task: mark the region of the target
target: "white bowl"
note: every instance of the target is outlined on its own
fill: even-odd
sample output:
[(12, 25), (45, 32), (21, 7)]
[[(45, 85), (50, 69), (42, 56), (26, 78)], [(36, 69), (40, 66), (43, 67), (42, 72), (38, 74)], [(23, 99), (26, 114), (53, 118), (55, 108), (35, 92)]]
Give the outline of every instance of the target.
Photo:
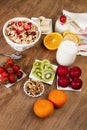
[[(3, 29), (3, 34), (6, 41), (11, 47), (18, 51), (23, 51), (30, 48), (31, 47), (33, 47), (39, 40), (41, 36), (41, 32), (40, 28), (37, 23), (32, 20), (28, 18), (22, 17), (16, 17), (18, 18), (13, 18), (10, 20), (9, 20), (4, 24)], [(38, 38), (33, 42), (29, 44), (25, 43), (27, 44), (19, 44), (15, 42), (14, 42), (7, 37), (9, 36), (6, 36), (5, 31), (6, 28), (10, 22), (11, 22), (15, 21), (13, 22), (18, 21), (25, 21), (30, 22), (36, 26), (38, 28), (39, 34)]]
[[(40, 82), (40, 83), (42, 86), (42, 92), (38, 93), (37, 95), (33, 95), (29, 92), (27, 92), (27, 86), (26, 86), (28, 82), (29, 84), (29, 80), (27, 80), (24, 84), (23, 89), (25, 93), (29, 96), (33, 97), (37, 97), (41, 96), (44, 92), (45, 89), (43, 83), (41, 82), (39, 80), (38, 82)], [(36, 82), (37, 82), (37, 81), (38, 80), (31, 80)]]

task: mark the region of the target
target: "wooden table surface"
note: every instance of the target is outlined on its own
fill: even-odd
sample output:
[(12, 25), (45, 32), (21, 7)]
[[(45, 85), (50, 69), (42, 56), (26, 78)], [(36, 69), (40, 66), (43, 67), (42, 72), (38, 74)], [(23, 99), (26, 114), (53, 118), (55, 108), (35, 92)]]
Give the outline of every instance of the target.
[[(23, 58), (15, 61), (23, 70), (27, 75), (27, 77), (25, 78), (8, 89), (4, 87), (0, 87), (0, 130), (87, 130), (87, 77), (87, 57), (81, 56), (77, 56), (76, 60), (72, 66), (76, 65), (80, 67), (82, 70), (82, 74), (83, 86), (81, 92), (73, 92), (65, 91), (68, 97), (68, 101), (67, 102), (63, 107), (59, 109), (55, 109), (55, 112), (49, 117), (45, 119), (41, 119), (35, 116), (33, 112), (33, 106), (36, 100), (39, 99), (47, 98), (47, 97), (49, 93), (52, 89), (56, 89), (57, 86), (56, 81), (56, 77), (55, 79), (52, 86), (45, 84), (45, 91), (43, 95), (41, 97), (35, 98), (30, 97), (25, 94), (23, 90), (23, 86), (24, 82), (28, 79), (28, 76), (30, 72), (34, 61), (36, 60), (34, 59), (41, 59), (39, 60), (48, 59), (53, 64), (58, 65), (56, 59), (56, 51), (50, 51), (45, 48), (43, 44), (43, 39), (45, 35), (42, 35), (37, 45), (23, 52), (20, 52), (23, 54)], [(31, 18), (31, 17), (35, 17), (44, 16), (48, 18), (52, 18), (53, 24), (53, 30), (54, 28), (55, 22), (58, 17), (61, 13), (63, 9), (74, 12), (80, 12), (78, 13), (87, 12), (87, 1), (85, 0), (78, 0), (80, 1), (72, 0), (13, 0), (15, 1), (9, 0), (0, 0), (0, 53), (6, 53), (10, 54), (16, 52), (16, 51), (9, 46), (6, 42), (3, 36), (2, 32), (2, 28), (5, 22), (10, 19), (14, 17), (18, 17), (21, 16)], [(8, 59), (5, 57), (0, 56), (0, 64)]]

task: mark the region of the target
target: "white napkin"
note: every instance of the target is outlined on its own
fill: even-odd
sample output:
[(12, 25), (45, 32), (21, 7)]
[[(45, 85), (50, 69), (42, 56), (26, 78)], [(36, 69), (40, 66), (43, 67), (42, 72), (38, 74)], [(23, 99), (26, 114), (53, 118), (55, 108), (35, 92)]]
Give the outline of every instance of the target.
[(63, 9), (63, 14), (70, 18), (72, 22), (73, 20), (81, 29), (81, 30), (77, 28), (74, 27), (76, 26), (72, 26), (71, 22), (69, 23), (70, 27), (70, 31), (75, 33), (78, 34), (81, 40), (80, 46), (78, 48), (78, 55), (87, 56), (87, 13), (75, 13), (64, 10)]

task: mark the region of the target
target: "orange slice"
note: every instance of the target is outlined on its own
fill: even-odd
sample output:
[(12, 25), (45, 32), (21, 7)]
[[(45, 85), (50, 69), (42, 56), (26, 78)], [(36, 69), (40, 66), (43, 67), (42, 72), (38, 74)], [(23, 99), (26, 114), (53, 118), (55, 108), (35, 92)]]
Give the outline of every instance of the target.
[(49, 50), (56, 50), (60, 44), (63, 39), (63, 36), (59, 33), (53, 32), (55, 33), (51, 33), (47, 35), (46, 35), (43, 41), (44, 46)]
[(69, 40), (79, 44), (80, 43), (80, 39), (79, 36), (72, 32), (67, 32), (69, 31), (63, 33), (64, 40)]

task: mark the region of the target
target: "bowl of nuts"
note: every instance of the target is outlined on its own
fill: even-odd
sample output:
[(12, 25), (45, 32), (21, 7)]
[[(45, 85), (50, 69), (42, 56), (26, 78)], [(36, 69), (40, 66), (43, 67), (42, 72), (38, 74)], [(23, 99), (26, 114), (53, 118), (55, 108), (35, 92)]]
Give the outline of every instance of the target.
[(4, 24), (3, 29), (3, 34), (6, 41), (11, 47), (18, 51), (23, 51), (30, 48), (31, 47), (33, 47), (39, 40), (41, 36), (41, 32), (40, 28), (37, 23), (32, 20), (28, 18), (20, 17), (16, 17), (18, 18), (13, 18), (10, 20), (9, 20)]
[(33, 97), (37, 97), (41, 96), (44, 92), (44, 87), (43, 83), (37, 80), (28, 79), (24, 84), (23, 88), (25, 93), (29, 96)]

